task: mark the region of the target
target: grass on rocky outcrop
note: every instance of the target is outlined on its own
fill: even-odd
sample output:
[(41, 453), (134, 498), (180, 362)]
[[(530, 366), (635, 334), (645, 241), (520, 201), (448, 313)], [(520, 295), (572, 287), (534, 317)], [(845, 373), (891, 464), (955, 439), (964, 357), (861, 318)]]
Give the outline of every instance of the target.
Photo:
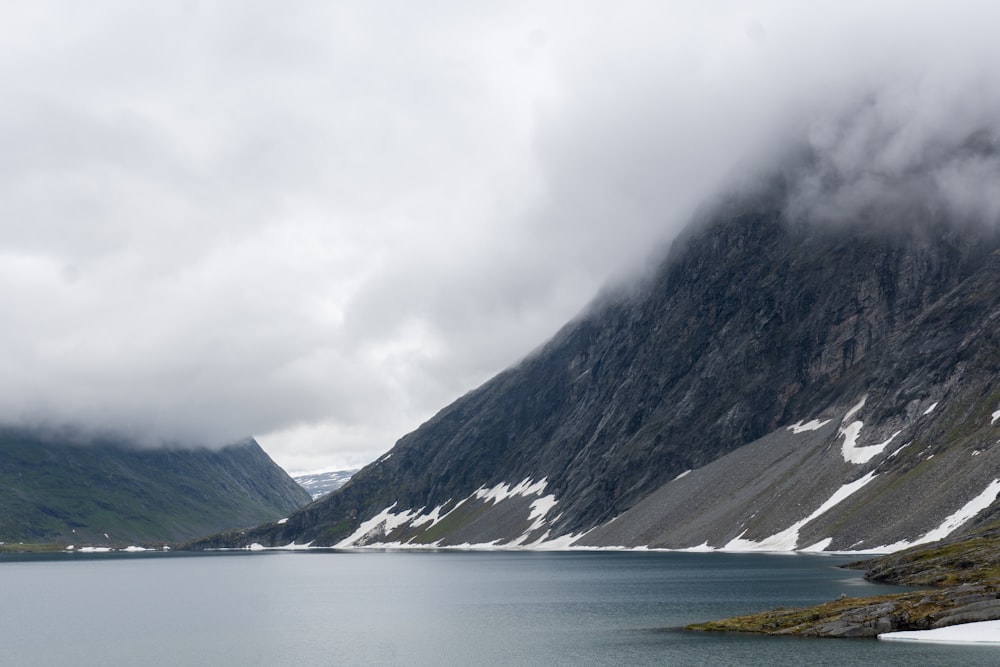
[(66, 550), (66, 545), (53, 543), (28, 543), (19, 542), (15, 543), (0, 543), (0, 554), (37, 553), (46, 553), (61, 552)]
[(947, 587), (967, 583), (979, 583), (1000, 582), (1000, 535), (980, 535), (961, 541), (947, 541), (933, 544), (923, 548), (909, 550), (870, 561), (859, 562), (848, 566), (867, 569), (866, 578), (876, 581), (911, 586)]
[(747, 632), (779, 635), (791, 635), (821, 637), (873, 637), (882, 632), (931, 629), (940, 621), (959, 614), (969, 604), (975, 604), (997, 596), (997, 587), (967, 586), (961, 590), (919, 591), (862, 598), (844, 598), (806, 608), (794, 609), (780, 609), (688, 626), (689, 630)]
[(866, 570), (865, 579), (908, 586), (931, 586), (934, 590), (922, 590), (862, 598), (842, 598), (810, 607), (795, 609), (778, 609), (737, 617), (686, 626), (688, 630), (747, 632), (769, 634), (826, 637), (873, 637), (884, 632), (931, 629), (963, 622), (1000, 619), (1000, 522), (995, 521), (972, 533), (874, 559), (852, 563), (844, 567)]

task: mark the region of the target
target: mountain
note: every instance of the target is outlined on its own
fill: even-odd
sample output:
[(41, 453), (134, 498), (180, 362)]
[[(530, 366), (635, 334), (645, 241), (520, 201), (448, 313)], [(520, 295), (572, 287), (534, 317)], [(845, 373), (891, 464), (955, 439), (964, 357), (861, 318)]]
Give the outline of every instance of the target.
[(995, 515), (1000, 473), (1000, 334), (1000, 234), (993, 226), (953, 220), (941, 207), (877, 207), (837, 223), (821, 223), (791, 212), (788, 191), (779, 183), (728, 198), (698, 219), (673, 245), (655, 272), (637, 285), (609, 291), (534, 354), (446, 407), (342, 488), (293, 514), (286, 522), (218, 535), (192, 547), (300, 544), (354, 546), (378, 544), (531, 546), (569, 545), (717, 549), (893, 549), (934, 538)]
[(279, 468), (252, 439), (216, 450), (204, 449), (137, 448), (113, 442), (74, 444), (20, 429), (0, 428), (0, 542), (56, 543), (118, 546), (181, 541), (229, 528), (253, 525), (280, 518), (310, 501), (310, 496)]
[(359, 469), (355, 468), (346, 470), (335, 470), (316, 473), (293, 475), (293, 479), (309, 493), (314, 500), (343, 486)]

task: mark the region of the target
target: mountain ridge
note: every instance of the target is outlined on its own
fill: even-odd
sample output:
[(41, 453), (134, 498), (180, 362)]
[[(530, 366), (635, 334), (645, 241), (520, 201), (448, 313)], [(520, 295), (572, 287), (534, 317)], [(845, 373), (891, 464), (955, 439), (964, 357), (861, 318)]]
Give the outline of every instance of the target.
[[(839, 459), (850, 409), (862, 399), (863, 448), (886, 441), (901, 423), (916, 429), (916, 413), (948, 398), (936, 416), (931, 409), (923, 422), (942, 436), (949, 450), (958, 442), (957, 427), (965, 439), (988, 437), (976, 416), (1000, 406), (990, 387), (997, 371), (998, 340), (992, 329), (1000, 306), (994, 286), (1000, 270), (1000, 235), (993, 226), (955, 223), (930, 213), (905, 221), (865, 218), (830, 226), (788, 217), (785, 191), (778, 187), (731, 199), (707, 213), (677, 240), (654, 274), (634, 289), (605, 294), (526, 359), (446, 407), (338, 491), (289, 517), (285, 524), (220, 536), (202, 545), (311, 543), (317, 545), (418, 544), (539, 544), (559, 536), (579, 545), (690, 548), (703, 544), (649, 531), (665, 512), (676, 523), (711, 526), (700, 534), (708, 547), (731, 545), (741, 521), (755, 513), (755, 544), (805, 518), (839, 490), (882, 465), (879, 483), (802, 526), (803, 533), (838, 545), (879, 540), (859, 525), (835, 528), (842, 509), (884, 484), (886, 469), (900, 463), (896, 478), (921, 464), (908, 452), (887, 465), (888, 453), (860, 465)], [(788, 449), (783, 486), (768, 489), (788, 499), (784, 505), (761, 493), (746, 512), (735, 506), (715, 517), (679, 500), (646, 512), (633, 510), (673, 483), (690, 487), (706, 475), (697, 472), (745, 447)], [(927, 507), (928, 521), (905, 521), (884, 532), (887, 541), (915, 538), (941, 521), (940, 511)], [(735, 494), (753, 480), (741, 478), (737, 455), (715, 481), (717, 492)], [(837, 425), (788, 438), (787, 427), (823, 417)], [(822, 469), (787, 463), (792, 452), (816, 453), (806, 458)], [(951, 462), (981, 489), (987, 487), (973, 467)], [(961, 394), (977, 415), (962, 413), (948, 397)], [(612, 521), (650, 539), (635, 539), (608, 525)], [(988, 395), (974, 400), (962, 383)], [(961, 494), (943, 494), (958, 504)], [(815, 477), (815, 490), (803, 484)]]
[(88, 444), (70, 443), (50, 436), (43, 437), (29, 430), (9, 427), (0, 429), (0, 541), (10, 542), (115, 545), (179, 542), (225, 529), (277, 519), (309, 502), (309, 495), (275, 464), (252, 438), (220, 449), (142, 448), (115, 441), (96, 441)]

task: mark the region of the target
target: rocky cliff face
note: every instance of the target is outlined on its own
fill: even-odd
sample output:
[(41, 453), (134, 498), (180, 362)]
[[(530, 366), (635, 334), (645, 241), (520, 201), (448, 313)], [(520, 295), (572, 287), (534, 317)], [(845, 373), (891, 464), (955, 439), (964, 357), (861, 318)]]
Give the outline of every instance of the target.
[(121, 546), (186, 540), (229, 528), (253, 525), (280, 518), (310, 501), (309, 494), (278, 467), (253, 439), (218, 450), (198, 449), (142, 449), (109, 443), (74, 445), (14, 428), (0, 430), (0, 541)]
[(1000, 314), (1000, 234), (984, 225), (953, 223), (930, 214), (894, 219), (892, 211), (836, 225), (815, 224), (789, 216), (781, 188), (730, 199), (678, 238), (657, 272), (638, 286), (608, 293), (529, 358), (463, 397), (397, 443), (389, 454), (356, 474), (344, 488), (292, 515), (286, 523), (219, 537), (202, 545), (395, 543), (453, 545), (469, 543), (614, 545), (683, 548), (872, 548), (928, 536), (949, 520), (960, 525), (979, 510), (1000, 467), (1000, 387), (995, 386), (1000, 359), (996, 322)]

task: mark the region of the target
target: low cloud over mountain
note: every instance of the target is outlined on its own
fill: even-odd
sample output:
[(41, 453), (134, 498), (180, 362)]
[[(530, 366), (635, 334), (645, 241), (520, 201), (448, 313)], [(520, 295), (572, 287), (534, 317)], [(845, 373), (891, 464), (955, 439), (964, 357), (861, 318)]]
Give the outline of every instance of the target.
[(963, 0), (943, 7), (892, 2), (844, 2), (822, 8), (777, 0), (748, 8), (741, 3), (513, 2), (492, 10), (452, 3), (299, 3), (278, 12), (264, 5), (230, 2), (142, 6), (110, 0), (86, 5), (48, 0), (5, 10), (0, 36), (1, 71), (0, 243), (0, 375), (0, 422), (71, 425), (159, 442), (227, 443), (252, 432), (284, 467), (301, 469), (368, 461), (448, 402), (528, 353), (612, 280), (635, 275), (709, 197), (784, 160), (792, 147), (809, 147), (791, 203), (827, 220), (881, 203), (887, 192), (934, 194), (927, 205), (949, 207), (971, 218), (995, 220), (1000, 210), (994, 147), (1000, 108), (995, 6)]

